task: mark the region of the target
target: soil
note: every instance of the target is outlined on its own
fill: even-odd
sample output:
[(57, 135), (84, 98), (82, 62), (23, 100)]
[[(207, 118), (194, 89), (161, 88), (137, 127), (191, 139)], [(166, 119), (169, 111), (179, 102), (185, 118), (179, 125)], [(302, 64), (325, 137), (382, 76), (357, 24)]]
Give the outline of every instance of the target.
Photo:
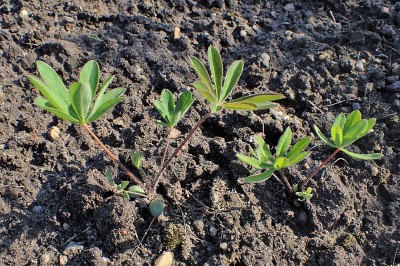
[[(312, 1), (211, 0), (131, 1), (102, 0), (98, 1), (16, 1), (0, 0), (0, 265), (152, 265), (164, 250), (174, 252), (174, 265), (395, 265), (399, 263), (400, 217), (399, 160), (400, 60), (400, 3), (386, 0)], [(283, 93), (286, 97), (277, 108), (253, 113), (242, 111), (222, 111), (207, 119), (190, 142), (168, 168), (156, 192), (166, 205), (163, 217), (152, 219), (146, 198), (126, 202), (105, 182), (105, 168), (112, 167), (116, 181), (127, 180), (127, 176), (121, 172), (80, 126), (69, 124), (34, 106), (32, 100), (40, 94), (28, 81), (26, 75), (37, 72), (35, 62), (40, 59), (54, 67), (68, 85), (76, 79), (83, 64), (93, 58), (101, 64), (102, 80), (111, 73), (116, 77), (111, 87), (127, 87), (126, 100), (91, 126), (103, 142), (133, 171), (129, 158), (132, 151), (141, 150), (145, 156), (143, 181), (149, 183), (159, 167), (167, 131), (155, 123), (158, 115), (152, 103), (165, 87), (176, 94), (188, 89), (196, 78), (187, 58), (193, 54), (205, 62), (207, 48), (211, 44), (219, 48), (226, 66), (237, 59), (244, 59), (245, 70), (233, 97), (268, 91)], [(310, 183), (314, 190), (314, 197), (301, 208), (295, 206), (280, 183), (272, 179), (264, 183), (243, 185), (238, 180), (248, 175), (248, 170), (234, 155), (239, 152), (246, 153), (253, 146), (253, 136), (264, 131), (266, 142), (273, 147), (286, 127), (290, 125), (296, 139), (312, 135), (316, 146), (308, 159), (285, 173), (291, 183), (298, 183), (333, 151), (318, 142), (311, 127), (316, 124), (326, 133), (334, 117), (341, 112), (348, 113), (359, 108), (364, 116), (378, 118), (374, 131), (350, 147), (355, 152), (381, 152), (385, 157), (375, 161), (359, 161), (341, 154)], [(178, 128), (184, 136), (207, 111), (206, 102), (194, 91), (197, 101)], [(49, 132), (54, 125), (60, 129), (59, 137), (52, 139)], [(174, 35), (175, 27), (180, 28), (180, 36)], [(171, 143), (174, 148), (182, 138)]]

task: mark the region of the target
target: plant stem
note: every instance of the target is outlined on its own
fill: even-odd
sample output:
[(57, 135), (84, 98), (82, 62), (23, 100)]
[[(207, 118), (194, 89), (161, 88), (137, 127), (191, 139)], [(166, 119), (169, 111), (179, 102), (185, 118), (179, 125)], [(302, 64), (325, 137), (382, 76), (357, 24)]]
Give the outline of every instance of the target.
[(131, 172), (119, 161), (115, 155), (111, 153), (111, 152), (101, 141), (94, 133), (89, 127), (87, 124), (82, 124), (82, 125), (89, 133), (93, 138), (103, 149), (114, 162), (138, 185), (143, 189), (145, 190), (145, 187), (143, 183)]
[(169, 149), (171, 137), (171, 132), (173, 128), (174, 127), (170, 127), (168, 131), (168, 135), (166, 140), (166, 144), (163, 155), (160, 166), (163, 166), (165, 161), (168, 149)]
[(196, 124), (186, 136), (185, 138), (180, 144), (174, 151), (172, 154), (161, 167), (157, 175), (156, 181), (153, 188), (153, 193), (155, 193), (155, 191), (163, 173), (165, 169), (170, 163), (172, 160), (179, 152), (187, 142), (193, 135), (194, 133), (201, 125), (201, 124), (213, 113), (209, 112), (207, 114), (203, 116), (201, 120), (199, 120)]
[(285, 175), (284, 176), (283, 171), (279, 171), (281, 175), (283, 183), (284, 183), (290, 194), (291, 192), (292, 194), (293, 190), (292, 187), (289, 182)]
[(341, 152), (341, 149), (336, 149), (335, 151), (322, 162), (318, 165), (318, 166), (307, 178), (302, 184), (301, 187), (301, 191), (307, 183), (325, 166), (340, 150)]

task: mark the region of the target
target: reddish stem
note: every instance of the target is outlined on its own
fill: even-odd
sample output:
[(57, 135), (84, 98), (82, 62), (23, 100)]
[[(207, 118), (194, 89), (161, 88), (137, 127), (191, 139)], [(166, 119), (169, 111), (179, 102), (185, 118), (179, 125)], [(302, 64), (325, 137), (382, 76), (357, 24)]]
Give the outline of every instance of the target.
[(303, 183), (301, 186), (301, 188), (305, 188), (304, 187), (319, 171), (338, 153), (342, 149), (336, 149), (333, 153), (322, 162), (319, 165), (307, 178)]
[(82, 124), (82, 125), (89, 133), (93, 138), (103, 149), (114, 162), (137, 184), (143, 189), (145, 190), (144, 184), (131, 172), (119, 161), (115, 155), (111, 153), (111, 152), (101, 141), (94, 133), (89, 127), (87, 124)]
[(196, 123), (196, 124), (187, 135), (183, 141), (180, 144), (174, 151), (172, 154), (166, 161), (162, 166), (157, 175), (157, 179), (154, 187), (153, 190), (155, 190), (160, 179), (165, 169), (170, 163), (175, 156), (181, 151), (183, 147), (187, 142), (193, 135), (194, 133), (201, 125), (211, 114), (210, 112), (208, 113), (202, 117), (203, 118)]

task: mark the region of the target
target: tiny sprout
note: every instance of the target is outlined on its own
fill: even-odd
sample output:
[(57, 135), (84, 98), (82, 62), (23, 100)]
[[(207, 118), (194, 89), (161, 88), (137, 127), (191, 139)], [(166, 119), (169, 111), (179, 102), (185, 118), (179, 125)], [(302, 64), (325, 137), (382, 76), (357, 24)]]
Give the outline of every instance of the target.
[(312, 193), (312, 188), (310, 187), (309, 186), (305, 192), (295, 192), (295, 195), (299, 197), (298, 201), (306, 201), (312, 198), (313, 194)]
[(236, 61), (229, 67), (223, 83), (223, 68), (221, 56), (218, 50), (211, 45), (208, 50), (208, 59), (212, 76), (214, 83), (212, 82), (208, 71), (202, 62), (197, 57), (190, 57), (190, 61), (200, 80), (196, 81), (193, 85), (198, 92), (210, 103), (210, 108), (211, 112), (215, 112), (219, 111), (223, 108), (237, 110), (261, 110), (271, 108), (277, 106), (278, 104), (271, 102), (285, 98), (282, 94), (274, 93), (268, 93), (256, 94), (228, 101), (226, 101), (233, 89), (236, 85), (243, 71), (244, 63), (241, 59)]
[(131, 160), (134, 167), (139, 170), (142, 168), (142, 153), (139, 151), (135, 151), (131, 153)]
[(177, 124), (190, 108), (194, 101), (194, 99), (190, 91), (186, 91), (181, 94), (176, 104), (175, 105), (173, 94), (168, 89), (164, 89), (161, 94), (161, 99), (154, 101), (154, 105), (161, 115), (163, 120), (157, 120), (158, 124), (169, 127), (173, 128)]
[(143, 189), (139, 186), (135, 185), (128, 187), (129, 183), (129, 181), (121, 181), (121, 183), (120, 184), (116, 184), (113, 179), (112, 175), (111, 170), (112, 169), (108, 168), (106, 170), (106, 179), (109, 185), (113, 188), (117, 190), (117, 192), (121, 193), (122, 194), (125, 201), (129, 201), (130, 199), (134, 199), (140, 197), (145, 196), (145, 193)]
[(236, 155), (238, 159), (247, 164), (248, 164), (257, 170), (266, 170), (258, 174), (252, 175), (244, 179), (244, 182), (249, 183), (253, 183), (265, 181), (271, 177), (275, 171), (279, 171), (295, 164), (307, 157), (311, 153), (304, 151), (310, 143), (310, 137), (306, 137), (300, 140), (289, 150), (292, 140), (292, 130), (288, 127), (280, 138), (276, 147), (274, 156), (273, 156), (269, 147), (261, 136), (257, 136), (256, 140), (258, 144), (257, 151), (251, 150), (253, 157), (246, 156), (241, 154)]
[(155, 217), (157, 217), (163, 214), (164, 206), (163, 202), (162, 201), (158, 199), (155, 199), (150, 202), (149, 207), (151, 214)]

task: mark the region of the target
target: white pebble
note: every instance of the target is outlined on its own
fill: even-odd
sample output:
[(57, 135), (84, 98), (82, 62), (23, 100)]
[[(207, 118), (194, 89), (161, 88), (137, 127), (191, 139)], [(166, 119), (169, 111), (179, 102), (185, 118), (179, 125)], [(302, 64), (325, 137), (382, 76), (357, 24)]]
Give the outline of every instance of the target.
[(358, 61), (355, 66), (356, 71), (361, 72), (365, 71), (364, 70), (364, 65), (362, 61)]
[(23, 9), (22, 9), (19, 14), (20, 18), (25, 19), (27, 19), (29, 16), (29, 14), (27, 10)]

